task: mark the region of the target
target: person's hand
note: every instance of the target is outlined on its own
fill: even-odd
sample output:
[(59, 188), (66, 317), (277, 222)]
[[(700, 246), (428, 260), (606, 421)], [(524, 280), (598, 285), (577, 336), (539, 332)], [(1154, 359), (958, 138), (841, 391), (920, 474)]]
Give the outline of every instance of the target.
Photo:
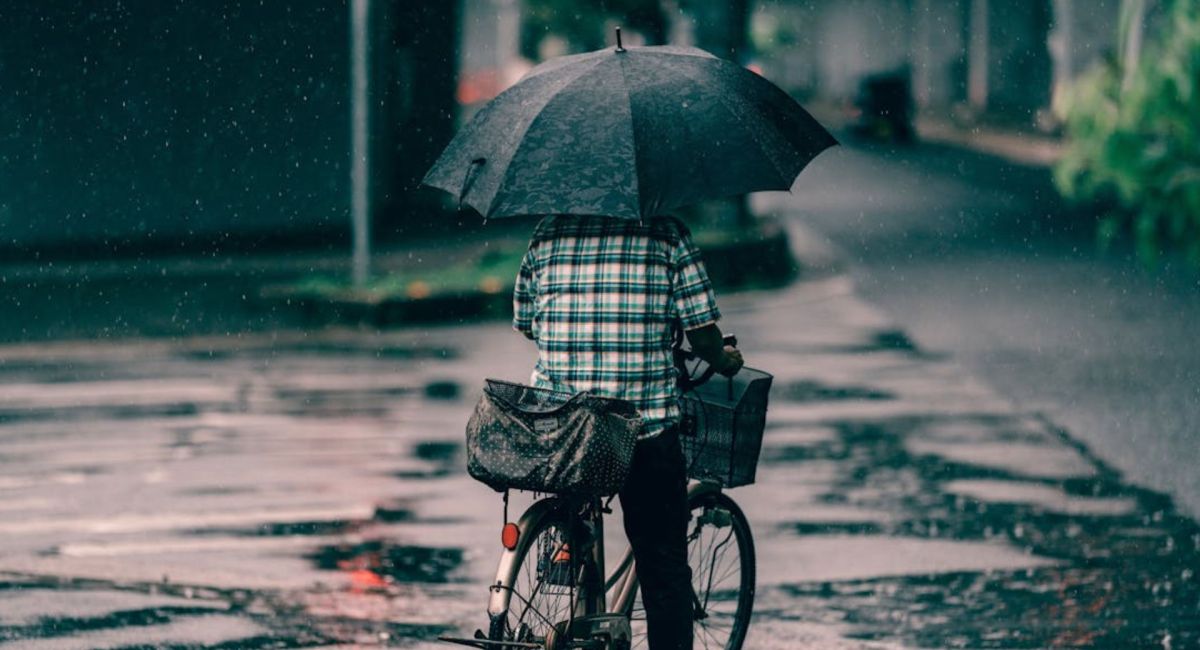
[(724, 347), (724, 362), (718, 372), (727, 377), (733, 377), (744, 366), (744, 360), (742, 354), (738, 349), (728, 345)]

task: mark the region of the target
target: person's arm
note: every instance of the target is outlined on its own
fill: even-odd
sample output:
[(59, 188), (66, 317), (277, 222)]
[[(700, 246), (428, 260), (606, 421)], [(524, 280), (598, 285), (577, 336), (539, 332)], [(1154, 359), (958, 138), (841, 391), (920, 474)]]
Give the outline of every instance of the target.
[(536, 279), (534, 268), (533, 250), (532, 246), (526, 253), (522, 260), (514, 286), (513, 303), (513, 329), (522, 333), (527, 339), (535, 340), (533, 324), (536, 302)]
[(744, 364), (741, 352), (734, 347), (724, 345), (722, 332), (716, 324), (712, 323), (695, 329), (687, 330), (686, 335), (693, 352), (712, 367), (719, 373), (726, 376), (734, 376)]
[(674, 273), (672, 281), (672, 296), (675, 312), (693, 350), (697, 355), (717, 371), (728, 376), (735, 374), (743, 365), (741, 353), (735, 349), (724, 345), (722, 333), (716, 323), (721, 316), (710, 280), (697, 248), (685, 228), (681, 227), (682, 233), (679, 241), (672, 251), (672, 262)]

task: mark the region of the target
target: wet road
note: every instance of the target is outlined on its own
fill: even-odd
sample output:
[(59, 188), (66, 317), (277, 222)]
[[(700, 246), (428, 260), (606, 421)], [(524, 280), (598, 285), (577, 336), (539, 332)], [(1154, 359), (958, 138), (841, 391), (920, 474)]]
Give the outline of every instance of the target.
[[(532, 347), (501, 324), (376, 334), (349, 330), (178, 341), (8, 347), (0, 351), (0, 643), (12, 648), (236, 648), (393, 646), (435, 648), (428, 640), (444, 631), (470, 631), (482, 624), (487, 582), (499, 550), (500, 499), (463, 473), (462, 430), (483, 375), (522, 380), (532, 359)], [(733, 491), (752, 522), (759, 554), (759, 592), (747, 648), (1087, 647), (1180, 649), (1200, 646), (1200, 527), (1177, 513), (1168, 497), (1130, 485), (1049, 421), (1021, 412), (947, 358), (923, 352), (839, 276), (775, 292), (722, 297), (728, 329), (738, 332), (748, 360), (777, 374), (758, 484)]]
[(895, 149), (849, 145), (824, 153), (798, 180), (793, 194), (762, 194), (758, 199), (799, 218), (833, 240), (849, 260), (864, 297), (886, 309), (922, 347), (952, 353), (965, 368), (1020, 404), (1023, 409), (1044, 412), (1137, 482), (1171, 494), (1192, 517), (1200, 516), (1200, 445), (1196, 423), (1200, 420), (1200, 347), (1193, 342), (1200, 315), (1200, 273), (1167, 257), (1162, 268), (1147, 269), (1123, 252), (1101, 253), (1094, 244), (1095, 216), (1066, 210), (1051, 184), (1049, 171), (1022, 167), (968, 152), (933, 145)]

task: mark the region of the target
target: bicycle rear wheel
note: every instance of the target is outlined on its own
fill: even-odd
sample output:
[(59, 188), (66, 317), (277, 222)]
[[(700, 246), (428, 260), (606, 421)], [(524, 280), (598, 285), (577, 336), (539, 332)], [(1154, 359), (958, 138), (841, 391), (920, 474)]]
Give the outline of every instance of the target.
[(489, 631), (489, 640), (545, 643), (548, 636), (556, 633), (555, 626), (570, 619), (576, 596), (575, 582), (579, 565), (571, 556), (569, 544), (569, 518), (564, 515), (545, 517), (528, 534), (531, 540), (517, 563), (516, 578), (513, 583), (509, 607), (504, 615), (492, 619)]
[[(707, 650), (740, 650), (749, 627), (755, 591), (755, 553), (749, 524), (739, 506), (726, 494), (718, 492), (693, 496), (689, 500), (691, 515), (688, 538), (688, 550), (696, 608), (693, 648)], [(630, 615), (634, 638), (633, 648), (647, 648), (645, 613), (639, 590)]]

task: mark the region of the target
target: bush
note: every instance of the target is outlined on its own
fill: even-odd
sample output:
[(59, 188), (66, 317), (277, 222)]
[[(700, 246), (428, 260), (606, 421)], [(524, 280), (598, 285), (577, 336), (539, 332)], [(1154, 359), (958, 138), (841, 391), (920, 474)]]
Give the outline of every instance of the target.
[(1075, 199), (1106, 202), (1116, 207), (1101, 219), (1098, 236), (1105, 246), (1124, 233), (1131, 233), (1142, 259), (1153, 260), (1165, 248), (1181, 248), (1192, 263), (1200, 266), (1200, 39), (1200, 4), (1192, 0), (1176, 0), (1170, 8), (1161, 34), (1143, 52), (1136, 70), (1123, 86), (1123, 70), (1110, 60), (1092, 69), (1056, 98), (1056, 109), (1065, 126), (1069, 145), (1055, 170), (1056, 183), (1065, 196)]

